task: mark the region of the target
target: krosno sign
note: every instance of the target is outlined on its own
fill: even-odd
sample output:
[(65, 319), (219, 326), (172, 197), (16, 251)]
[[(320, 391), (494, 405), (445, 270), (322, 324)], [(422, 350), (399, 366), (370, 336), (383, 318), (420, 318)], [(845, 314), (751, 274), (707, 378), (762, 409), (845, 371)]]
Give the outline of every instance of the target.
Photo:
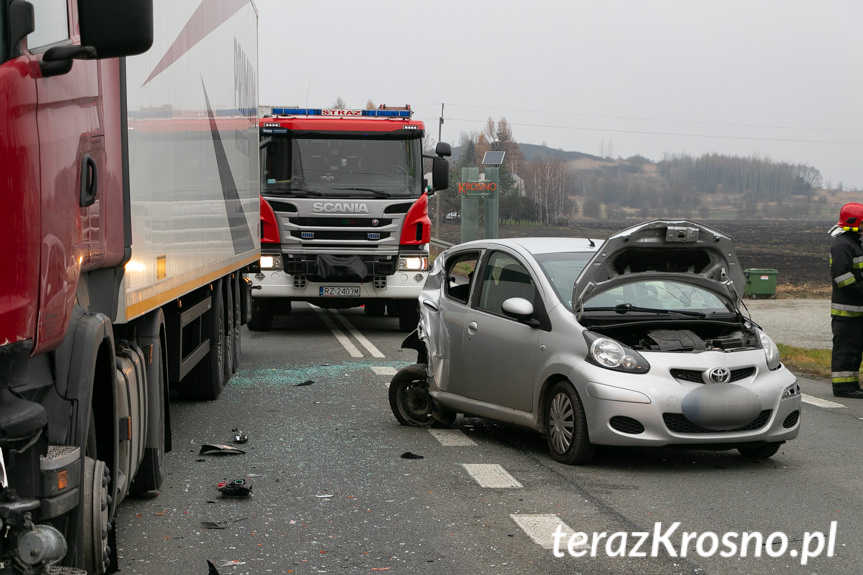
[(496, 182), (458, 182), (458, 193), (478, 192), (483, 193), (493, 192), (497, 190), (497, 186)]

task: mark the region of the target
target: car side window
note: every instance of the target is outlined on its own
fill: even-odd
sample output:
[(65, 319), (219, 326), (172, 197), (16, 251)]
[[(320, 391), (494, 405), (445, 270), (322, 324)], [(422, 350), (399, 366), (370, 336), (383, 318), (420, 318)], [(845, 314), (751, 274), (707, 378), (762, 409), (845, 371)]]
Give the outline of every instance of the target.
[(495, 252), (491, 256), (485, 270), (482, 282), (480, 295), (479, 308), (498, 315), (504, 315), (501, 306), (505, 300), (515, 297), (521, 297), (536, 305), (536, 287), (530, 275), (522, 264), (511, 256), (502, 252)]
[(469, 300), (471, 289), (474, 282), (475, 272), (478, 264), (479, 256), (479, 252), (469, 252), (448, 260), (446, 264), (446, 277), (445, 292), (448, 297), (462, 303), (467, 304)]

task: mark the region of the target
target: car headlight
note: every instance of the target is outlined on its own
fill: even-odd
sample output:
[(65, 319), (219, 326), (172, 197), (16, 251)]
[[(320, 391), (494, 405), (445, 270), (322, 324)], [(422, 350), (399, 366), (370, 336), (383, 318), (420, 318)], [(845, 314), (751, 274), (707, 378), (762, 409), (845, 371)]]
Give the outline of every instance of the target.
[(589, 346), (588, 361), (606, 369), (631, 373), (647, 373), (651, 367), (644, 357), (634, 350), (625, 346), (613, 339), (586, 332), (585, 337)]
[(757, 330), (760, 341), (766, 357), (767, 365), (769, 370), (776, 370), (781, 366), (780, 355), (778, 348), (772, 339), (767, 334), (760, 330)]
[(786, 387), (783, 391), (781, 399), (790, 399), (801, 395), (801, 390), (798, 383), (796, 381), (795, 383)]
[(404, 256), (399, 258), (399, 265), (398, 267), (399, 271), (428, 271), (428, 256)]
[(279, 255), (262, 255), (260, 258), (260, 267), (262, 270), (267, 269), (282, 269), (281, 256)]

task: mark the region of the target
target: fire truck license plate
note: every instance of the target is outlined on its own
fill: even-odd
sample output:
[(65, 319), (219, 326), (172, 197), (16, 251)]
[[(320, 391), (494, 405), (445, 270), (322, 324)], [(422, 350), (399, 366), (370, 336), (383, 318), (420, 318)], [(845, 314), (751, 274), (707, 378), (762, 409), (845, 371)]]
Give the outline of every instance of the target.
[(320, 289), (320, 297), (358, 297), (360, 294), (360, 288), (356, 286), (351, 287), (349, 286), (322, 286)]

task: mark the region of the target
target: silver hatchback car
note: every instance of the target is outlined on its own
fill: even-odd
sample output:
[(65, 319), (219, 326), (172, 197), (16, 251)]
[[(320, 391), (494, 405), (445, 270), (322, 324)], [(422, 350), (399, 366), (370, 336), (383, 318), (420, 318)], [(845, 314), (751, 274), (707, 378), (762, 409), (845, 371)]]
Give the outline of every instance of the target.
[(545, 434), (553, 458), (568, 464), (588, 463), (596, 446), (680, 446), (709, 449), (737, 449), (744, 457), (765, 458), (775, 454), (783, 442), (795, 438), (800, 430), (801, 394), (796, 377), (781, 364), (776, 344), (741, 310), (744, 278), (730, 237), (705, 225), (689, 221), (653, 221), (622, 230), (604, 242), (577, 238), (533, 238), (478, 240), (454, 246), (437, 257), (419, 300), (421, 315), (419, 327), (402, 346), (418, 350), (418, 363), (398, 371), (389, 387), (389, 405), (400, 424), (425, 427), (451, 426), (458, 413), (514, 424)]

